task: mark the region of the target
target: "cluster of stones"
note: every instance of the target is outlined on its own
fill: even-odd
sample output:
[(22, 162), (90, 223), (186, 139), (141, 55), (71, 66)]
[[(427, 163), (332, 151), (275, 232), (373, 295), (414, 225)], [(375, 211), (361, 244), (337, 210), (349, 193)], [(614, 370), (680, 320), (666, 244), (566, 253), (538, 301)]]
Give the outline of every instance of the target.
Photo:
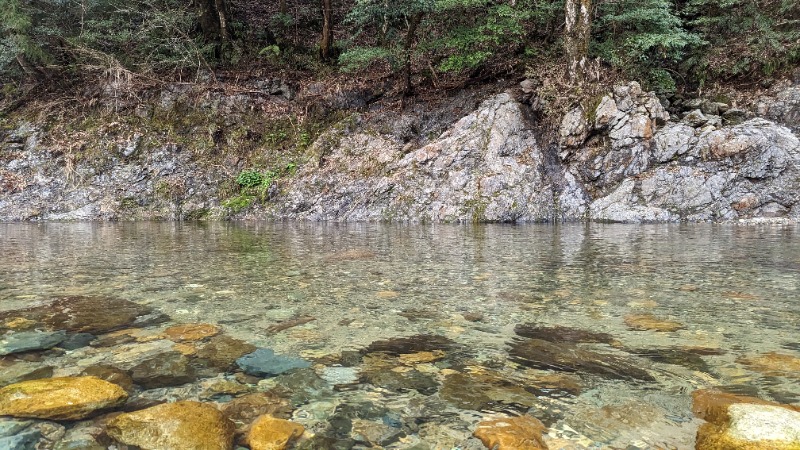
[[(441, 335), (421, 335), (376, 341), (361, 350), (320, 356), (313, 361), (284, 355), (226, 336), (217, 324), (163, 325), (167, 318), (137, 303), (111, 298), (68, 297), (24, 310), (0, 313), (0, 408), (0, 439), (0, 448), (15, 450), (42, 448), (57, 450), (118, 448), (165, 449), (185, 448), (224, 449), (246, 446), (252, 450), (397, 447), (415, 434), (422, 443), (403, 448), (487, 448), (496, 450), (561, 448), (564, 443), (547, 426), (553, 419), (530, 415), (543, 397), (572, 397), (584, 390), (587, 377), (653, 382), (657, 378), (641, 364), (648, 359), (709, 372), (701, 356), (720, 354), (717, 348), (631, 349), (608, 334), (558, 326), (518, 325), (508, 348), (511, 367), (524, 378), (497, 368), (484, 367), (471, 359), (469, 349)], [(797, 449), (800, 444), (800, 411), (795, 407), (703, 389), (694, 393), (694, 414), (708, 422), (698, 430), (696, 449)], [(367, 388), (396, 394), (411, 393), (420, 399), (418, 416), (409, 418), (377, 401), (331, 403), (335, 391), (357, 393)], [(775, 352), (739, 358), (738, 363), (771, 376), (796, 377), (800, 370), (800, 358)], [(469, 432), (443, 437), (432, 419), (448, 409), (471, 410), (483, 417), (478, 423), (458, 422)], [(646, 313), (624, 318), (631, 332), (676, 333), (684, 328), (682, 324)], [(41, 361), (66, 356), (76, 367), (52, 367)], [(480, 315), (467, 315), (464, 320), (481, 321)], [(290, 323), (308, 323), (307, 317)]]

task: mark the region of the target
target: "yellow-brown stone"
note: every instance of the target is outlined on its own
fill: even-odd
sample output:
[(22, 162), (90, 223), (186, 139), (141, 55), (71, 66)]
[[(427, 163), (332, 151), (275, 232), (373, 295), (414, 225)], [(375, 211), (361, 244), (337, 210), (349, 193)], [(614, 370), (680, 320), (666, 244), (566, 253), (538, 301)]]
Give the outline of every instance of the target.
[(769, 352), (758, 356), (740, 358), (736, 361), (747, 366), (752, 370), (772, 376), (784, 376), (792, 378), (800, 378), (800, 358), (790, 355), (773, 352)]
[(129, 396), (122, 387), (92, 376), (83, 377), (74, 377), (52, 378), (26, 381), (10, 385), (0, 389), (0, 415), (5, 415), (17, 417), (57, 420), (77, 420), (85, 418), (97, 411), (113, 408), (124, 404)]
[(182, 401), (162, 404), (131, 413), (121, 414), (108, 421), (106, 428), (109, 435), (116, 440), (125, 444), (153, 450), (182, 449), (213, 450), (230, 450), (233, 444), (234, 432), (234, 424), (212, 405), (193, 401)]
[(185, 356), (191, 356), (196, 354), (198, 350), (196, 347), (190, 344), (180, 343), (176, 343), (172, 348)]
[(306, 429), (300, 424), (277, 418), (267, 415), (262, 415), (254, 421), (246, 438), (246, 442), (252, 450), (284, 450), (303, 434)]
[(706, 421), (697, 432), (695, 449), (700, 450), (800, 450), (800, 408), (767, 401), (753, 397), (743, 396), (712, 390), (698, 390), (693, 393), (693, 411), (696, 416)]
[(636, 314), (626, 316), (624, 320), (626, 325), (632, 330), (641, 331), (672, 332), (685, 328), (681, 323), (675, 321), (663, 320), (658, 318), (651, 314)]
[(3, 323), (3, 326), (10, 329), (18, 331), (24, 331), (31, 330), (35, 328), (37, 324), (35, 321), (22, 317), (16, 317), (18, 318), (9, 319)]
[(431, 351), (422, 351), (414, 353), (408, 354), (403, 354), (399, 355), (399, 359), (402, 364), (411, 365), (434, 362), (444, 358), (445, 356), (445, 352), (441, 350), (435, 350)]
[(546, 427), (537, 419), (530, 416), (519, 416), (521, 417), (506, 418), (484, 421), (479, 424), (473, 434), (476, 438), (480, 439), (487, 448), (494, 450), (532, 450), (549, 449), (543, 439), (542, 434), (546, 431)]
[(170, 327), (164, 330), (164, 337), (176, 342), (195, 342), (215, 336), (222, 331), (220, 327), (216, 325), (204, 323), (200, 323), (196, 324), (183, 324)]

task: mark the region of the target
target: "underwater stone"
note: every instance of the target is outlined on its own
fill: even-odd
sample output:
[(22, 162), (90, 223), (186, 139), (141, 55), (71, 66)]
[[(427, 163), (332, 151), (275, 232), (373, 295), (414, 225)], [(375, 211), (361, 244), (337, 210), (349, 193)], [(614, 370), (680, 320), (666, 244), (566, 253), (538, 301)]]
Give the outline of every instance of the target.
[(261, 377), (275, 376), (294, 369), (307, 368), (311, 366), (310, 362), (298, 357), (291, 357), (275, 354), (272, 350), (264, 348), (259, 349), (236, 360), (236, 363), (246, 374)]
[(362, 350), (363, 354), (382, 352), (391, 355), (410, 354), (424, 351), (431, 352), (436, 350), (443, 351), (447, 351), (456, 346), (455, 342), (446, 337), (438, 335), (413, 335), (415, 336), (392, 338), (392, 339), (376, 341), (370, 344), (366, 349)]
[(0, 437), (0, 447), (4, 450), (36, 450), (37, 444), (43, 436), (38, 429), (30, 428), (22, 431), (12, 436)]
[(519, 416), (521, 417), (505, 418), (480, 422), (474, 433), (475, 437), (479, 438), (487, 448), (495, 450), (539, 450), (548, 448), (543, 439), (542, 435), (546, 430), (544, 424), (537, 419), (530, 416)]
[(28, 331), (30, 332), (21, 332), (13, 333), (0, 337), (0, 356), (29, 351), (50, 349), (63, 341), (66, 337), (66, 331), (48, 332)]
[(212, 405), (193, 401), (181, 401), (173, 403), (167, 403), (131, 413), (122, 414), (108, 421), (107, 431), (110, 436), (123, 443), (149, 449), (185, 449), (228, 450), (232, 448), (234, 433), (234, 424)]
[(80, 332), (96, 334), (101, 334), (124, 328), (137, 323), (137, 319), (148, 318), (144, 322), (150, 324), (166, 318), (163, 314), (155, 313), (151, 308), (126, 300), (110, 297), (99, 297), (72, 296), (57, 298), (49, 303), (19, 310), (8, 311), (0, 313), (0, 321), (21, 316), (38, 324), (36, 325), (52, 330), (65, 330), (71, 332)]
[(752, 370), (757, 371), (772, 376), (783, 376), (796, 379), (800, 377), (800, 358), (792, 355), (773, 352), (769, 352), (760, 355), (748, 357), (741, 357), (737, 359), (737, 362), (745, 365)]
[(146, 389), (150, 389), (168, 386), (176, 386), (194, 381), (197, 377), (196, 370), (192, 366), (189, 359), (181, 353), (172, 351), (156, 355), (145, 360), (133, 367), (130, 372), (134, 383), (140, 385)]
[(127, 400), (128, 394), (119, 386), (94, 377), (65, 377), (26, 381), (0, 388), (0, 415), (7, 415), (15, 417), (34, 418), (56, 420), (77, 420), (85, 418), (97, 411), (116, 407), (121, 405)]
[(631, 330), (640, 331), (672, 332), (680, 330), (686, 327), (679, 322), (660, 319), (651, 314), (635, 314), (633, 315), (629, 315), (624, 318), (625, 323)]
[(193, 342), (203, 340), (219, 334), (222, 330), (219, 326), (205, 323), (198, 323), (196, 324), (184, 324), (172, 326), (164, 330), (164, 335), (166, 338), (176, 342)]
[(51, 377), (53, 373), (53, 367), (38, 363), (23, 361), (18, 361), (8, 366), (0, 366), (0, 387), (24, 381)]
[(196, 357), (206, 362), (211, 366), (223, 371), (228, 371), (235, 363), (237, 359), (256, 350), (255, 346), (246, 342), (223, 335), (219, 335), (213, 337), (205, 344), (197, 350)]
[(696, 449), (701, 450), (735, 449), (762, 450), (794, 450), (800, 447), (800, 408), (766, 401), (756, 398), (742, 396), (711, 390), (698, 390), (693, 393), (693, 411), (695, 415), (707, 421), (697, 432)]
[(638, 367), (635, 362), (612, 355), (597, 353), (569, 343), (554, 343), (537, 339), (530, 339), (511, 342), (509, 351), (512, 360), (524, 366), (533, 368), (566, 372), (586, 372), (614, 379), (652, 381), (656, 381), (648, 372)]
[(282, 450), (287, 448), (304, 433), (305, 428), (300, 424), (277, 418), (267, 415), (263, 415), (254, 421), (251, 428), (246, 437), (246, 441), (252, 450)]
[(0, 418), (0, 437), (12, 436), (29, 427), (35, 423), (30, 420), (6, 419)]
[(515, 333), (519, 336), (527, 338), (538, 339), (553, 342), (586, 343), (603, 343), (610, 344), (615, 343), (615, 339), (611, 334), (595, 332), (580, 329), (561, 326), (541, 326), (533, 324), (520, 324), (514, 327)]
[(288, 401), (271, 392), (259, 392), (246, 395), (236, 398), (229, 402), (221, 405), (221, 409), (225, 416), (239, 426), (244, 426), (248, 425), (259, 416), (268, 415), (279, 418), (286, 419), (291, 417), (293, 410)]
[(59, 344), (59, 347), (68, 350), (73, 350), (81, 348), (88, 346), (88, 345), (97, 338), (95, 336), (89, 333), (77, 333), (68, 336), (64, 341)]

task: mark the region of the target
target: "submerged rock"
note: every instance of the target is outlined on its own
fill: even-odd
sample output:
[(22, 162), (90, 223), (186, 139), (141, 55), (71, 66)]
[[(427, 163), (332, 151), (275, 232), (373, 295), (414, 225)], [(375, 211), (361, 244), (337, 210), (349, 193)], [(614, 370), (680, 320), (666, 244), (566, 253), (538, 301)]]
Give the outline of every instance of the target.
[(769, 352), (761, 355), (749, 357), (741, 357), (736, 361), (745, 365), (751, 369), (771, 376), (782, 376), (800, 379), (800, 358), (792, 355), (784, 354), (773, 352)]
[(534, 450), (549, 449), (543, 439), (543, 433), (548, 429), (537, 419), (527, 415), (518, 417), (487, 420), (479, 423), (473, 434), (489, 449), (496, 450)]
[(425, 395), (433, 395), (438, 389), (438, 384), (432, 376), (425, 374), (414, 368), (403, 365), (398, 358), (389, 356), (384, 352), (364, 357), (364, 365), (361, 372), (362, 381), (396, 392), (406, 392), (414, 390)]
[(701, 356), (681, 348), (653, 348), (651, 349), (639, 349), (629, 350), (629, 352), (638, 356), (650, 359), (655, 362), (682, 366), (692, 370), (708, 373), (711, 373), (711, 367), (705, 362)]
[(382, 352), (391, 355), (412, 354), (421, 352), (448, 351), (456, 347), (456, 343), (447, 337), (438, 335), (414, 335), (414, 336), (394, 338), (386, 340), (375, 341), (362, 351), (363, 354)]
[(247, 435), (246, 440), (247, 445), (253, 450), (283, 450), (287, 448), (304, 433), (305, 428), (300, 424), (277, 418), (267, 415), (263, 415), (255, 421)]
[(545, 369), (568, 372), (586, 372), (609, 378), (628, 380), (655, 381), (653, 377), (646, 371), (640, 368), (640, 365), (617, 356), (598, 353), (567, 343), (554, 343), (537, 339), (530, 339), (511, 342), (509, 351), (512, 360), (524, 366), (540, 369)]
[(737, 449), (760, 450), (794, 450), (800, 448), (800, 408), (789, 405), (783, 405), (754, 398), (741, 396), (710, 390), (701, 390), (693, 392), (693, 410), (696, 415), (708, 422), (699, 428), (696, 439), (696, 450), (720, 450)]
[(57, 420), (77, 420), (85, 418), (99, 411), (117, 407), (124, 404), (129, 395), (119, 386), (97, 378), (88, 377), (73, 377), (55, 378), (27, 381), (0, 388), (0, 415), (7, 415), (17, 417)]
[(222, 330), (219, 326), (211, 324), (201, 323), (196, 324), (184, 324), (172, 326), (165, 329), (163, 334), (166, 338), (176, 342), (193, 342), (203, 340), (218, 335)]
[(49, 332), (27, 331), (25, 332), (16, 332), (0, 336), (0, 356), (29, 351), (51, 349), (66, 339), (66, 331)]
[(81, 375), (88, 376), (92, 376), (109, 382), (119, 386), (129, 392), (133, 390), (133, 380), (127, 372), (116, 367), (104, 365), (96, 365), (88, 367), (82, 371)]
[[(155, 314), (151, 308), (126, 300), (110, 297), (97, 297), (74, 296), (58, 298), (46, 304), (19, 310), (0, 312), (0, 322), (10, 317), (16, 317), (21, 316), (36, 323), (45, 329), (96, 334), (101, 334), (128, 327), (136, 323), (141, 326), (162, 322), (167, 319), (164, 315)], [(149, 317), (147, 321), (136, 320)]]
[(114, 439), (125, 444), (138, 446), (147, 449), (184, 449), (231, 450), (234, 434), (234, 424), (212, 405), (190, 401), (181, 401), (173, 403), (167, 403), (131, 413), (124, 413), (109, 420), (107, 424), (107, 432)]
[(280, 397), (272, 392), (260, 392), (249, 394), (236, 398), (229, 402), (221, 405), (222, 412), (232, 421), (240, 427), (247, 425), (260, 416), (267, 415), (283, 419), (287, 419), (291, 417), (293, 409), (287, 400)]
[(76, 333), (67, 336), (65, 340), (59, 344), (59, 347), (65, 350), (74, 350), (88, 346), (97, 338), (93, 334), (87, 333)]
[(624, 320), (626, 325), (632, 330), (639, 331), (673, 332), (686, 328), (679, 322), (660, 319), (651, 314), (635, 314), (625, 316)]
[(166, 352), (151, 357), (134, 366), (130, 371), (132, 381), (146, 389), (150, 389), (168, 386), (176, 386), (194, 381), (197, 377), (197, 373), (190, 360), (184, 355), (178, 352)]
[(21, 420), (0, 418), (0, 449), (7, 450), (35, 450), (38, 443), (42, 436), (41, 431), (32, 426), (35, 422), (28, 420)]
[(206, 343), (197, 350), (195, 356), (202, 361), (207, 361), (210, 366), (221, 371), (227, 371), (233, 367), (237, 360), (244, 355), (254, 352), (258, 347), (240, 340), (223, 335), (219, 335), (213, 337)]
[(515, 333), (519, 336), (526, 338), (538, 339), (553, 342), (586, 343), (602, 343), (611, 344), (616, 342), (615, 338), (609, 334), (561, 326), (541, 326), (534, 324), (520, 324), (514, 327)]
[(31, 427), (9, 436), (0, 436), (0, 448), (7, 450), (35, 450), (42, 437), (41, 431), (36, 428)]
[(444, 380), (438, 395), (444, 400), (459, 408), (479, 411), (484, 410), (502, 410), (511, 405), (520, 405), (525, 411), (537, 402), (536, 395), (526, 390), (520, 383), (505, 379), (498, 374), (488, 371), (483, 371), (475, 373), (455, 373), (447, 375)]
[(24, 381), (46, 378), (52, 377), (54, 367), (38, 363), (23, 361), (18, 361), (10, 364), (11, 365), (0, 364), (0, 387)]
[(106, 450), (110, 447), (101, 443), (109, 440), (105, 434), (105, 430), (99, 425), (89, 422), (84, 422), (67, 430), (64, 436), (54, 445), (53, 450)]
[(236, 364), (246, 373), (249, 375), (261, 377), (275, 376), (294, 369), (307, 368), (311, 366), (310, 362), (298, 357), (292, 357), (275, 354), (271, 349), (259, 348), (254, 352), (246, 355), (236, 360)]

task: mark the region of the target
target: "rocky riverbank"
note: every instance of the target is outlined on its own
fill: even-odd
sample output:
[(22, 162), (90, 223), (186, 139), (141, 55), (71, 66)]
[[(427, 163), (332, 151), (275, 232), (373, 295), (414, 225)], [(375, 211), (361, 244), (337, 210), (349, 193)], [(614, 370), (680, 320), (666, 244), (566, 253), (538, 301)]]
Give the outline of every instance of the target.
[[(325, 129), (311, 142), (299, 142), (282, 160), (260, 148), (261, 143), (286, 137), (280, 130), (267, 133), (248, 121), (253, 112), (291, 103), (296, 98), (315, 99), (315, 86), (296, 92), (282, 83), (271, 83), (265, 91), (269, 101), (245, 96), (207, 96), (195, 107), (209, 109), (222, 118), (219, 126), (185, 126), (169, 135), (113, 122), (92, 134), (79, 129), (65, 134), (57, 146), (45, 127), (29, 121), (7, 122), (0, 146), (0, 221), (193, 219), (222, 218), (422, 222), (534, 222), (589, 221), (638, 222), (797, 220), (800, 216), (800, 85), (785, 85), (746, 109), (719, 101), (688, 100), (665, 108), (654, 94), (645, 92), (632, 82), (566, 112), (557, 133), (546, 133), (537, 114), (537, 91), (527, 82), (488, 96), (458, 95), (437, 110), (418, 106), (404, 111), (371, 109), (370, 102), (381, 94), (373, 92), (340, 93), (317, 104), (320, 109), (356, 108)], [(183, 91), (164, 91), (150, 107), (134, 111), (141, 117), (187, 115)], [(256, 149), (246, 157), (225, 152), (224, 147), (251, 141)], [(102, 151), (87, 152), (62, 141), (88, 139)], [(311, 134), (298, 133), (298, 141), (308, 140)], [(256, 178), (236, 178), (246, 172)]]

